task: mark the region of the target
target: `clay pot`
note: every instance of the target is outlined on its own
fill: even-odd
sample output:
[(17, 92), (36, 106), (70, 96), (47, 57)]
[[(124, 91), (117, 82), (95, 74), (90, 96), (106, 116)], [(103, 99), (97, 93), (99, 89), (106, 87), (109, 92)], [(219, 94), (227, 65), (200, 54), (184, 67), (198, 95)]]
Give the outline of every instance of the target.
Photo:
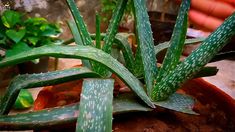
[[(154, 110), (150, 112), (138, 112), (114, 115), (113, 126), (113, 131), (116, 132), (159, 132), (174, 131), (178, 132), (191, 131), (204, 132), (227, 131), (235, 131), (235, 100), (225, 93), (218, 88), (211, 84), (210, 84), (202, 79), (196, 79), (189, 81), (183, 85), (182, 89), (176, 92), (184, 93), (190, 95), (196, 99), (196, 103), (194, 107), (194, 111), (195, 111), (201, 115), (191, 115), (178, 112), (158, 107)], [(67, 128), (71, 128), (71, 132), (75, 130), (74, 122), (72, 126), (63, 126)]]
[(223, 131), (235, 131), (235, 100), (219, 89), (213, 85), (207, 82), (202, 79), (196, 79), (186, 83), (180, 91), (182, 94), (182, 91), (187, 94), (193, 96), (197, 100), (196, 104), (193, 109), (201, 115), (190, 115), (177, 112), (160, 108), (158, 108), (154, 111), (150, 112), (142, 112), (130, 113), (119, 115), (114, 116), (114, 120), (113, 127), (114, 132), (155, 132), (176, 131), (180, 132), (185, 131), (198, 131), (208, 132)]

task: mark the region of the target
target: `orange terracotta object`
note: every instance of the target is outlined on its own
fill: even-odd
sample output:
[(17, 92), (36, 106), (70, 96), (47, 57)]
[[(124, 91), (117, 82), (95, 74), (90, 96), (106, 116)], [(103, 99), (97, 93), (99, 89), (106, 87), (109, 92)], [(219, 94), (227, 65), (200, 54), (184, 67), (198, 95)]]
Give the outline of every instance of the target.
[(45, 108), (49, 108), (53, 107), (66, 105), (74, 103), (79, 101), (80, 99), (80, 95), (82, 87), (82, 81), (84, 80), (76, 80), (78, 81), (74, 81), (56, 85), (52, 86), (48, 86), (43, 88), (39, 93), (35, 101), (34, 106), (34, 110), (40, 110)]

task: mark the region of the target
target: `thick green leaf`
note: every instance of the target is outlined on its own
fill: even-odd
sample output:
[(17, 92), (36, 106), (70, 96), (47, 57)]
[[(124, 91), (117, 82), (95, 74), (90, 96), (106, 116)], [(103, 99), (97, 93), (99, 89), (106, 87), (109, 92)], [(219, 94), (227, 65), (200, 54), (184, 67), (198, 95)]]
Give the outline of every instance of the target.
[(235, 34), (235, 13), (232, 13), (234, 14), (227, 19), (226, 19), (224, 23), (218, 28), (195, 50), (182, 62), (170, 73), (165, 77), (160, 81), (162, 82), (157, 83), (156, 87), (156, 91), (153, 92), (154, 100), (162, 100), (166, 99), (173, 93), (186, 81), (192, 78), (198, 72), (222, 49)]
[(12, 40), (16, 43), (20, 42), (21, 39), (25, 36), (26, 32), (26, 30), (25, 29), (21, 29), (18, 31), (17, 31), (13, 29), (10, 29), (6, 31), (6, 35)]
[(56, 71), (47, 73), (35, 74), (30, 74), (22, 75), (18, 76), (12, 80), (5, 94), (1, 104), (0, 105), (0, 115), (3, 114), (7, 114), (14, 103), (21, 89), (33, 88), (38, 87), (52, 85), (75, 80), (83, 78), (94, 77), (99, 77), (99, 75), (95, 73), (84, 67), (80, 67), (82, 68), (74, 68), (66, 70), (60, 71)]
[(67, 21), (68, 27), (69, 25), (70, 30), (72, 33), (75, 43), (79, 45), (83, 45), (83, 42), (80, 35), (79, 31), (77, 30), (75, 22), (71, 21)]
[[(79, 111), (78, 112), (79, 107), (78, 104), (72, 104), (74, 105), (64, 106), (65, 107), (54, 108), (38, 111), (15, 115), (5, 116), (7, 115), (1, 116), (0, 117), (0, 130), (26, 130), (39, 129), (39, 130), (43, 128), (45, 129), (58, 127), (62, 124), (64, 125), (74, 123), (76, 122)], [(113, 99), (113, 113), (114, 115), (128, 112), (143, 111), (151, 111), (154, 110), (150, 108), (146, 105), (141, 103), (141, 102), (138, 98), (138, 97), (132, 94), (123, 94)]]
[(99, 14), (97, 12), (96, 14), (96, 39), (95, 37), (96, 43), (96, 48), (101, 49), (101, 30), (100, 32), (101, 28), (100, 30), (101, 23), (101, 19)]
[[(75, 123), (79, 112), (79, 105), (77, 104), (72, 104), (74, 105), (70, 105), (57, 108), (54, 108), (38, 111), (26, 113), (16, 115), (0, 116), (0, 129), (3, 130), (30, 130), (35, 129), (39, 130), (45, 128), (43, 129), (48, 129), (57, 127), (63, 124), (63, 125)], [(150, 111), (154, 110), (150, 108), (144, 104), (142, 104), (138, 97), (130, 93), (125, 93), (117, 96), (119, 97), (115, 97), (113, 101), (113, 114), (115, 115), (129, 112), (146, 111)], [(178, 94), (174, 94), (168, 101), (157, 102), (156, 104), (160, 106), (171, 108), (174, 106), (173, 108), (177, 110), (183, 110), (179, 112), (183, 112), (191, 114), (197, 114), (192, 111), (188, 108), (191, 108), (193, 104), (192, 104), (194, 100), (191, 98), (185, 95)], [(180, 104), (181, 108), (176, 104)], [(176, 101), (180, 101), (182, 103), (180, 103)]]
[[(158, 55), (158, 53), (164, 50), (165, 49), (169, 48), (170, 46), (170, 42), (169, 41), (167, 42), (161, 43), (155, 46), (155, 54)], [(193, 44), (200, 43), (206, 39), (204, 38), (195, 38), (191, 39), (186, 39), (184, 45), (188, 45)]]
[[(74, 38), (76, 44), (79, 45), (83, 45), (83, 41), (82, 40), (79, 32), (76, 27), (76, 24), (74, 22), (70, 21), (67, 22), (71, 31)], [(90, 62), (87, 60), (82, 60), (82, 64), (87, 67), (90, 68), (91, 68)]]
[[(74, 39), (76, 40), (74, 41), (78, 44), (87, 45), (89, 45), (93, 46), (93, 42), (90, 36), (83, 19), (78, 9), (74, 0), (67, 0), (67, 3), (72, 14), (76, 25), (76, 29), (75, 28), (73, 25), (73, 28), (72, 33), (76, 33), (74, 37), (79, 37)], [(92, 63), (86, 60), (82, 60), (83, 64), (89, 68), (92, 68)], [(77, 42), (81, 40), (80, 39), (82, 40), (82, 43), (77, 43)], [(77, 34), (79, 33), (80, 35)], [(76, 31), (74, 30), (78, 30)]]
[(154, 102), (154, 104), (161, 107), (171, 109), (169, 110), (174, 110), (180, 112), (190, 114), (198, 114), (196, 113), (192, 110), (195, 103), (194, 99), (191, 97), (186, 95), (175, 93), (174, 94), (170, 96), (167, 100), (163, 101)]
[(1, 17), (1, 19), (5, 27), (10, 28), (12, 28), (15, 24), (20, 22), (21, 20), (21, 14), (15, 11), (9, 10), (5, 10), (7, 11), (4, 11)]
[(104, 40), (104, 45), (102, 49), (104, 51), (107, 53), (111, 53), (111, 49), (116, 35), (118, 31), (118, 26), (121, 20), (124, 13), (125, 8), (127, 3), (127, 0), (119, 0), (117, 4), (112, 17), (106, 34)]
[(71, 123), (75, 123), (78, 115), (78, 109), (79, 105), (77, 104), (73, 104), (75, 105), (72, 105), (60, 107), (38, 111), (31, 112), (14, 115), (8, 115), (0, 116), (0, 130), (33, 130), (48, 129), (60, 126), (61, 125), (71, 125)]
[(84, 131), (93, 132), (111, 132), (112, 130), (112, 110), (113, 112), (112, 104), (113, 98), (114, 80), (112, 79), (85, 79), (83, 82), (83, 86), (82, 90), (80, 103), (79, 110), (79, 114), (76, 127), (76, 132), (86, 132)]
[(143, 111), (150, 111), (154, 110), (152, 109), (145, 104), (140, 100), (139, 99), (137, 96), (131, 93), (123, 93), (125, 94), (120, 94), (116, 97), (114, 98), (113, 105), (113, 113), (115, 114), (119, 114), (132, 112)]
[(219, 69), (216, 68), (218, 67), (203, 67), (197, 74), (196, 72), (196, 76), (195, 74), (193, 78), (197, 78), (204, 77), (212, 76), (216, 75), (219, 70)]
[(146, 1), (144, 0), (133, 0), (133, 7), (135, 19), (137, 35), (138, 44), (141, 56), (141, 59), (143, 63), (144, 71), (144, 75), (145, 81), (147, 88), (147, 92), (149, 96), (151, 92), (153, 87), (154, 81), (157, 75), (156, 56), (155, 58), (154, 43), (152, 33), (152, 32), (149, 19), (146, 6)]
[[(181, 5), (180, 8), (176, 22), (173, 32), (170, 42), (170, 46), (168, 49), (162, 65), (158, 75), (157, 80), (158, 82), (162, 80), (161, 79), (170, 73), (178, 64), (180, 60), (180, 57), (182, 53), (186, 36), (187, 28), (188, 15), (188, 11), (190, 7), (190, 0), (184, 0)], [(155, 92), (158, 92), (157, 89), (154, 89)], [(154, 96), (153, 94), (152, 96)]]
[[(113, 13), (113, 15), (110, 22), (107, 32), (104, 38), (104, 44), (102, 48), (103, 51), (109, 54), (111, 53), (112, 46), (116, 35), (118, 31), (118, 26), (121, 20), (124, 13), (125, 8), (127, 3), (127, 0), (119, 0), (117, 3), (116, 7)], [(108, 76), (111, 74), (105, 69), (107, 68), (103, 67), (100, 65), (95, 64), (94, 68), (92, 69), (95, 71), (100, 74), (104, 76)]]
[(135, 66), (134, 71), (133, 71), (135, 76), (139, 77), (143, 77), (144, 75), (144, 66), (143, 65), (141, 53), (140, 46), (138, 46), (136, 50), (135, 58), (134, 65)]
[(77, 26), (77, 29), (79, 32), (83, 41), (83, 44), (86, 45), (93, 45), (93, 43), (88, 31), (87, 30), (86, 26), (80, 13), (78, 9), (74, 0), (67, 0), (67, 3), (73, 16), (75, 22)]
[(115, 38), (114, 43), (117, 44), (118, 47), (122, 50), (123, 56), (125, 60), (125, 65), (129, 71), (130, 71), (136, 76), (134, 71), (136, 66), (135, 67), (133, 52), (132, 54), (132, 50), (128, 41), (128, 35), (120, 34), (121, 33), (117, 34)]
[(214, 62), (226, 59), (234, 59), (235, 57), (235, 51), (227, 51), (229, 52), (225, 52), (219, 53), (215, 56), (213, 58), (210, 62)]
[(88, 46), (79, 46), (81, 45), (73, 46), (64, 46), (50, 45), (46, 45), (38, 48), (35, 48), (27, 52), (22, 53), (17, 55), (17, 56), (10, 57), (1, 61), (0, 63), (0, 67), (2, 67), (12, 65), (31, 60), (42, 57), (43, 56), (47, 56), (65, 58), (90, 59), (88, 60), (91, 60), (102, 64), (105, 66), (113, 72), (121, 79), (145, 102), (149, 105), (149, 106), (154, 107), (151, 101), (144, 91), (142, 83), (132, 74), (121, 64), (111, 56), (108, 54), (98, 49)]
[(19, 42), (19, 43), (13, 45), (12, 49), (10, 49), (6, 51), (6, 55), (4, 56), (8, 57), (13, 56), (18, 54), (32, 49), (32, 48), (27, 45), (27, 44), (23, 42)]

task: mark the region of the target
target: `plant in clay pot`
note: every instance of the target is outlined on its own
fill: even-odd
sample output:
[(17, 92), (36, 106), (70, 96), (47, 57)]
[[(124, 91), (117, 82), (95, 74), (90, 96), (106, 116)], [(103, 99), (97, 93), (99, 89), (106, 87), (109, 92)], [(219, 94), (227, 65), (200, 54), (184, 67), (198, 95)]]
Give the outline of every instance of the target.
[[(52, 44), (33, 49), (23, 53), (4, 59), (0, 62), (0, 67), (8, 66), (35, 59), (44, 56), (49, 56), (61, 58), (73, 58), (82, 59), (83, 66), (77, 68), (38, 74), (27, 74), (18, 76), (13, 79), (1, 101), (0, 110), (0, 126), (1, 130), (43, 130), (56, 129), (60, 130), (60, 126), (66, 126), (72, 128), (76, 125), (76, 131), (117, 131), (146, 131), (151, 130), (155, 131), (159, 130), (165, 131), (174, 129), (171, 124), (190, 122), (188, 127), (181, 125), (178, 131), (182, 130), (196, 130), (202, 127), (207, 128), (203, 119), (211, 120), (216, 118), (210, 118), (204, 117), (203, 111), (208, 109), (199, 100), (197, 104), (192, 97), (183, 93), (190, 93), (190, 90), (186, 91), (190, 85), (184, 84), (189, 80), (198, 77), (208, 75), (212, 75), (216, 73), (216, 68), (204, 67), (231, 38), (235, 33), (235, 14), (229, 17), (219, 28), (203, 41), (200, 47), (182, 61), (180, 59), (184, 44), (188, 44), (197, 41), (202, 41), (195, 39), (185, 40), (185, 36), (187, 27), (188, 12), (190, 5), (190, 0), (184, 0), (181, 5), (176, 23), (171, 40), (167, 42), (154, 47), (151, 29), (144, 0), (135, 0), (131, 1), (135, 18), (135, 25), (137, 42), (138, 46), (134, 56), (126, 37), (121, 34), (117, 33), (117, 28), (122, 16), (128, 0), (119, 0), (106, 34), (100, 34), (98, 29), (96, 35), (89, 34), (74, 1), (72, 0), (66, 0), (74, 17), (75, 23), (69, 22), (74, 36), (74, 40), (77, 45), (56, 45)], [(16, 99), (21, 89), (25, 89), (58, 84), (79, 79), (83, 79), (80, 102), (60, 107), (53, 108), (16, 115), (7, 115)], [(114, 80), (110, 77), (112, 73), (121, 79), (132, 91), (131, 93), (123, 93), (113, 97)], [(221, 120), (225, 115), (228, 119), (227, 127), (219, 126), (214, 130), (234, 130), (234, 114), (225, 110), (220, 114)], [(168, 48), (165, 58), (161, 66), (157, 68), (156, 54), (164, 48)], [(122, 64), (116, 59), (116, 55), (111, 56), (112, 46), (119, 47), (118, 55), (123, 55), (124, 61)], [(129, 121), (130, 118), (136, 125), (127, 127), (123, 130), (119, 122)], [(235, 109), (234, 102), (230, 102), (225, 104), (231, 111)], [(193, 106), (197, 106), (203, 105), (202, 109), (193, 112)], [(144, 128), (137, 127), (136, 123), (145, 123)], [(152, 124), (158, 122), (156, 127), (148, 126), (151, 121)], [(143, 119), (147, 114), (149, 122)], [(195, 80), (192, 86), (199, 85)], [(176, 92), (183, 85), (183, 90)], [(103, 46), (100, 43), (102, 38), (104, 42)], [(97, 21), (97, 30), (99, 27), (99, 21)], [(114, 116), (114, 124), (112, 122), (113, 114)], [(213, 94), (217, 97), (230, 97), (224, 96), (217, 96)], [(96, 39), (94, 44), (92, 39)], [(173, 119), (173, 121), (167, 120), (168, 119)], [(76, 25), (76, 29), (72, 27)], [(199, 112), (202, 116), (195, 112)], [(128, 118), (124, 118), (126, 114)]]

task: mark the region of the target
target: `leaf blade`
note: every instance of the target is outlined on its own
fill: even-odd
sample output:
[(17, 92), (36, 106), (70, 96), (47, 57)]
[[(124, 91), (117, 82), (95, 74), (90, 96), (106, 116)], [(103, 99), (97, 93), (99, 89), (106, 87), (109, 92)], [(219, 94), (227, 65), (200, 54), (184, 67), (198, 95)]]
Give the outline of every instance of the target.
[(168, 100), (162, 101), (154, 102), (155, 105), (165, 108), (172, 110), (173, 110), (184, 113), (197, 115), (197, 113), (196, 113), (192, 110), (195, 102), (193, 98), (189, 96), (181, 94), (175, 93), (174, 94), (167, 99)]
[(84, 131), (95, 131), (99, 132), (104, 131), (112, 131), (112, 100), (113, 96), (114, 80), (110, 79), (85, 79), (83, 82), (83, 86), (82, 90), (80, 103), (79, 110), (79, 115), (77, 121), (76, 130), (77, 132)]
[[(179, 88), (185, 81), (190, 79), (204, 67), (217, 53), (219, 51), (222, 49), (235, 34), (235, 13), (233, 13), (230, 17), (226, 19), (222, 25), (218, 28), (205, 40), (203, 42), (199, 47), (195, 50), (181, 63), (169, 74), (164, 78), (163, 78), (161, 82), (156, 85), (158, 93), (156, 92), (152, 93), (157, 95), (155, 99), (156, 100), (163, 100), (167, 98)], [(161, 94), (161, 93), (165, 93), (166, 94)]]
[(83, 77), (99, 77), (99, 75), (89, 70), (88, 68), (83, 67), (81, 68), (74, 68), (66, 70), (61, 71), (57, 71), (49, 73), (25, 75), (17, 76), (10, 84), (2, 100), (2, 102), (0, 105), (0, 115), (8, 113), (11, 107), (14, 103), (21, 89), (33, 88), (42, 86), (46, 86), (56, 84), (74, 80), (79, 79)]
[(27, 52), (22, 53), (17, 55), (17, 56), (10, 57), (1, 61), (0, 63), (0, 67), (8, 66), (34, 59), (44, 56), (58, 57), (63, 58), (88, 59), (103, 64), (107, 68), (113, 72), (129, 86), (141, 99), (151, 107), (155, 107), (154, 106), (149, 98), (146, 94), (143, 88), (143, 86), (141, 82), (121, 64), (111, 56), (108, 54), (102, 51), (92, 47), (88, 46), (79, 46), (81, 45), (73, 46), (64, 46), (50, 45), (46, 45), (38, 48), (35, 48)]
[[(65, 125), (68, 124), (75, 123), (77, 119), (79, 110), (79, 104), (74, 104), (70, 105), (61, 107), (46, 109), (45, 110), (37, 111), (15, 115), (6, 115), (0, 116), (0, 129), (3, 130), (19, 130), (44, 129), (53, 128), (61, 125), (61, 124)], [(118, 98), (114, 98), (113, 103), (113, 114), (115, 115), (128, 112), (139, 111), (151, 111), (154, 110), (145, 105), (137, 102), (139, 102), (139, 101), (137, 97), (133, 95), (125, 94), (123, 94), (118, 96)], [(25, 120), (26, 118), (31, 120)]]
[(159, 72), (157, 79), (158, 83), (164, 77), (168, 74), (178, 65), (181, 54), (182, 53), (185, 39), (187, 30), (187, 26), (188, 12), (190, 5), (190, 0), (186, 0), (182, 1), (178, 16), (176, 22), (173, 32), (170, 42), (170, 46), (168, 49), (165, 57), (160, 71)]
[(74, 19), (77, 26), (77, 28), (80, 33), (84, 45), (91, 45), (93, 46), (92, 40), (90, 36), (89, 37), (89, 32), (87, 30), (86, 26), (80, 13), (78, 9), (74, 0), (67, 0), (67, 3), (69, 7)]
[(155, 55), (154, 49), (154, 45), (152, 33), (149, 19), (146, 6), (146, 1), (142, 0), (133, 0), (133, 7), (136, 24), (137, 37), (139, 49), (140, 50), (141, 58), (143, 64), (144, 72), (145, 82), (147, 86), (147, 92), (149, 96), (151, 92), (153, 87), (154, 81), (157, 75), (157, 68), (156, 63), (157, 61)]

